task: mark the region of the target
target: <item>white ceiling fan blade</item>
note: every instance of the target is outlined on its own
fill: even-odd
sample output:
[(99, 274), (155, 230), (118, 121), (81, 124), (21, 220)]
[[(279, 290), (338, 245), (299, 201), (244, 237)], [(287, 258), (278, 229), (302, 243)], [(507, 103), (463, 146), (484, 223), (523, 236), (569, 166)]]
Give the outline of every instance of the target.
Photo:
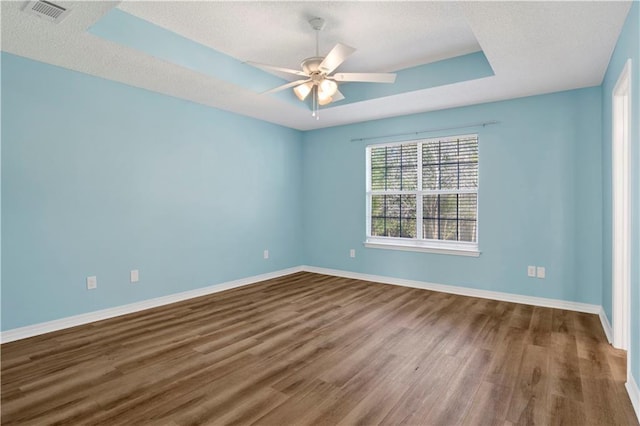
[(335, 80), (341, 82), (360, 82), (383, 83), (394, 83), (396, 79), (396, 73), (337, 73), (330, 77)]
[(332, 102), (336, 102), (345, 99), (345, 97), (338, 89), (332, 97)]
[(274, 71), (306, 77), (307, 75), (303, 71), (280, 67), (248, 61), (246, 63), (255, 67)]
[(269, 90), (262, 93), (260, 94), (269, 94), (273, 93), (293, 87), (310, 81), (312, 80), (308, 79), (306, 80), (299, 80), (282, 85)]
[(341, 64), (352, 54), (356, 51), (356, 49), (346, 45), (339, 43), (334, 46), (334, 47), (324, 59), (318, 68), (322, 72), (329, 74), (337, 68)]

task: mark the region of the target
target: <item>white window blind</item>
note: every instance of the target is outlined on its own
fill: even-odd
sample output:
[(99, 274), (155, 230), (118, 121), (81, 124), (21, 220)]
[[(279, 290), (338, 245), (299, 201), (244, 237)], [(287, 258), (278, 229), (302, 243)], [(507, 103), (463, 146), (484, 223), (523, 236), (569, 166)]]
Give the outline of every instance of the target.
[(477, 134), (398, 143), (367, 146), (367, 243), (393, 244), (414, 247), (452, 248), (464, 250), (477, 250), (478, 220), (478, 139)]

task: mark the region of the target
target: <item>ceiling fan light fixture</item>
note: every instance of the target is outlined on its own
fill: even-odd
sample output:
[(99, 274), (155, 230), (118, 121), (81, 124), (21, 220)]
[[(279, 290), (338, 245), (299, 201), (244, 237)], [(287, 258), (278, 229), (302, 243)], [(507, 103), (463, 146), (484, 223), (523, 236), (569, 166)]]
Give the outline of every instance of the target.
[(337, 92), (338, 86), (336, 82), (325, 78), (320, 84), (319, 87), (319, 96), (320, 98), (325, 97), (331, 97)]
[(325, 105), (329, 103), (332, 98), (329, 94), (321, 90), (321, 89), (318, 85), (317, 99), (319, 104), (321, 105)]
[(321, 107), (322, 106), (326, 105), (332, 102), (333, 100), (333, 98), (332, 97), (324, 98), (320, 98), (319, 96), (318, 103)]
[(309, 94), (312, 90), (313, 86), (313, 82), (308, 82), (297, 86), (293, 88), (293, 91), (300, 101), (304, 101)]

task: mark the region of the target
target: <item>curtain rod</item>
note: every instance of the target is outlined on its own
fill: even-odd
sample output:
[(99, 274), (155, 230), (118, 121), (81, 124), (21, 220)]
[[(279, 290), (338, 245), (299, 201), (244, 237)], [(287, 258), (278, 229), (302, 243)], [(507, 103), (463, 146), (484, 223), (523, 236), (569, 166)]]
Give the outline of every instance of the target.
[(351, 139), (351, 142), (372, 140), (404, 136), (410, 136), (414, 135), (416, 136), (423, 133), (429, 133), (437, 131), (453, 130), (457, 129), (461, 129), (475, 127), (485, 127), (488, 125), (498, 124), (498, 121), (486, 121), (488, 122), (483, 122), (467, 124), (453, 127), (436, 128), (408, 133), (402, 133), (386, 135), (382, 136), (378, 136), (359, 138), (355, 138)]

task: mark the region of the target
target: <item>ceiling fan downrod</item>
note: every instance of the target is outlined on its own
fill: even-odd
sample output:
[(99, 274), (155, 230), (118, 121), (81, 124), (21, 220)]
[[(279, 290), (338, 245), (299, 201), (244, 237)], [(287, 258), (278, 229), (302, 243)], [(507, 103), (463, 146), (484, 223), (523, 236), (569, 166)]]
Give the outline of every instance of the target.
[(322, 18), (316, 17), (309, 20), (309, 23), (314, 30), (315, 30), (316, 38), (316, 47), (315, 52), (317, 58), (319, 55), (319, 33), (324, 29), (325, 25), (325, 20)]
[(324, 79), (322, 75), (318, 70), (318, 67), (324, 58), (319, 57), (319, 34), (324, 28), (326, 23), (324, 19), (319, 17), (314, 17), (309, 20), (309, 24), (315, 32), (315, 58), (307, 58), (302, 64), (303, 69), (311, 74), (309, 75), (313, 81), (312, 94), (312, 116), (319, 120), (319, 96), (318, 92), (319, 88), (319, 82)]

